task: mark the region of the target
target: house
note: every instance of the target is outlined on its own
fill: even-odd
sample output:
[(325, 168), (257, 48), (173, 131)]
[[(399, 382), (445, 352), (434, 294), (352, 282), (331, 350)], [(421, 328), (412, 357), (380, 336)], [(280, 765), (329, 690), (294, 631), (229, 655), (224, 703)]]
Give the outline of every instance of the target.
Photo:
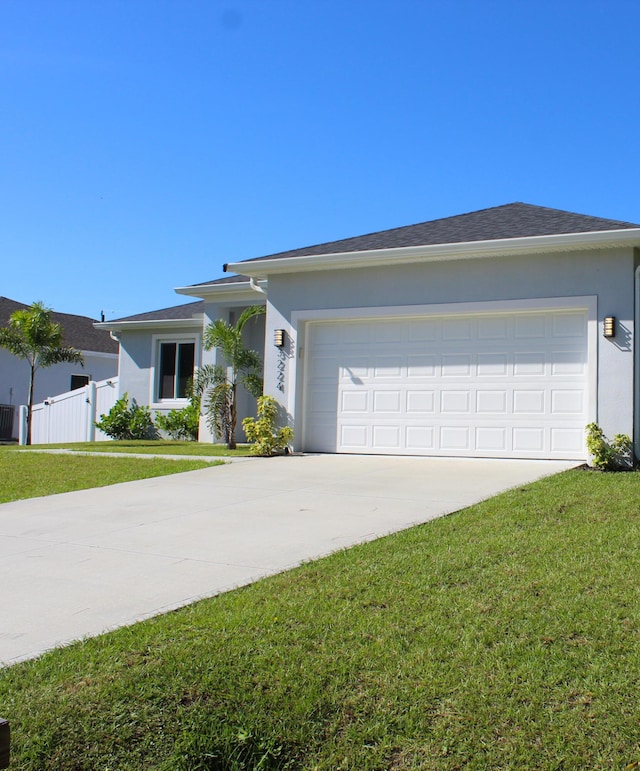
[[(181, 340), (192, 344), (183, 361), (196, 366), (215, 353), (199, 350), (203, 324), (216, 317), (229, 318), (242, 307), (260, 300), (267, 304), (264, 332), (264, 391), (278, 399), (284, 419), (295, 429), (295, 449), (307, 451), (479, 457), (585, 459), (585, 425), (596, 420), (608, 435), (624, 433), (640, 438), (639, 362), (634, 351), (634, 322), (639, 301), (640, 225), (520, 203), (516, 203), (228, 264), (224, 270), (237, 275), (176, 290), (200, 300), (190, 305), (101, 325), (121, 333), (121, 386), (158, 404), (160, 379), (172, 374), (158, 371), (163, 342), (176, 344), (176, 357), (182, 356)], [(160, 400), (180, 400), (179, 390), (169, 388)]]
[[(78, 364), (60, 363), (37, 371), (34, 388), (34, 403), (42, 402), (48, 397), (80, 387), (92, 380), (101, 380), (118, 375), (118, 344), (107, 331), (94, 328), (95, 320), (84, 316), (54, 312), (51, 319), (62, 326), (64, 343), (81, 351), (84, 358), (84, 367)], [(2, 438), (16, 437), (18, 432), (17, 406), (28, 403), (29, 375), (29, 364), (0, 348), (0, 409), (9, 419), (3, 422)], [(31, 306), (0, 296), (0, 327), (8, 326), (10, 317), (15, 311), (26, 309)]]

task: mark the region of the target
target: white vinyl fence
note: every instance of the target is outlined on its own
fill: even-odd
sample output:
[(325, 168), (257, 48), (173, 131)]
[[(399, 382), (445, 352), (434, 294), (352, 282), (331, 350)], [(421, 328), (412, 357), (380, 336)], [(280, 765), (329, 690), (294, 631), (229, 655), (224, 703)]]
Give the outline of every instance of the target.
[[(114, 378), (97, 382), (92, 381), (86, 386), (54, 397), (50, 397), (43, 402), (33, 406), (32, 413), (31, 440), (32, 444), (43, 444), (67, 442), (102, 441), (110, 438), (94, 426), (94, 422), (111, 409), (118, 397), (118, 377)], [(20, 406), (20, 444), (26, 444), (26, 428), (27, 406)]]

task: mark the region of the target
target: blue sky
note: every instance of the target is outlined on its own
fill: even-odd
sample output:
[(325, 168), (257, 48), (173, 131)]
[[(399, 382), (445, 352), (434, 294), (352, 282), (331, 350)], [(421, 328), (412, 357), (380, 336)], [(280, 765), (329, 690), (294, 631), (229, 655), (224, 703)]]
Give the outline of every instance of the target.
[(0, 294), (28, 304), (38, 298), (59, 311), (112, 318), (186, 302), (172, 288), (221, 277), (223, 263), (517, 201), (640, 223), (640, 57), (637, 43), (640, 3), (635, 0), (101, 0), (0, 0)]

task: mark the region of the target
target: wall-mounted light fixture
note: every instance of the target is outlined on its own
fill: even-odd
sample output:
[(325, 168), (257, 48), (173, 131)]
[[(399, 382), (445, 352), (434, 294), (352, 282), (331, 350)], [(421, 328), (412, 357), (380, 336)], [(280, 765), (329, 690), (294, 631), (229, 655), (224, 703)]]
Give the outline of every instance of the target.
[(274, 345), (280, 348), (284, 347), (285, 340), (284, 339), (285, 333), (285, 329), (274, 329)]
[(604, 318), (604, 324), (603, 333), (605, 338), (611, 338), (615, 337), (615, 316), (608, 316)]

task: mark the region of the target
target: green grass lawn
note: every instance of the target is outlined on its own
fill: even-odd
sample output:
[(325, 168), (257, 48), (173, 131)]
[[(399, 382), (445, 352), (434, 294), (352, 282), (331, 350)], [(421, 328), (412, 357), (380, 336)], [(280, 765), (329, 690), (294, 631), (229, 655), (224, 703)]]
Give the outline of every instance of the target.
[(202, 456), (248, 456), (251, 445), (247, 444), (239, 444), (236, 450), (228, 450), (225, 444), (208, 444), (193, 442), (166, 440), (151, 440), (147, 441), (139, 440), (126, 440), (112, 441), (66, 443), (39, 445), (33, 445), (29, 447), (13, 445), (9, 449), (24, 451), (35, 449), (47, 450), (52, 449), (63, 449), (86, 452), (113, 452), (155, 454), (172, 454)]
[(640, 759), (640, 478), (637, 474), (604, 474), (574, 471), (521, 488), (440, 520), (332, 556), (256, 584), (0, 671), (0, 714), (11, 721), (14, 753), (12, 769), (46, 771), (305, 769), (365, 771), (369, 770), (620, 769)]
[(193, 460), (175, 460), (156, 458), (145, 459), (125, 457), (121, 458), (18, 452), (11, 448), (1, 447), (0, 452), (0, 503), (16, 500), (108, 485), (202, 468), (211, 466), (212, 462)]

